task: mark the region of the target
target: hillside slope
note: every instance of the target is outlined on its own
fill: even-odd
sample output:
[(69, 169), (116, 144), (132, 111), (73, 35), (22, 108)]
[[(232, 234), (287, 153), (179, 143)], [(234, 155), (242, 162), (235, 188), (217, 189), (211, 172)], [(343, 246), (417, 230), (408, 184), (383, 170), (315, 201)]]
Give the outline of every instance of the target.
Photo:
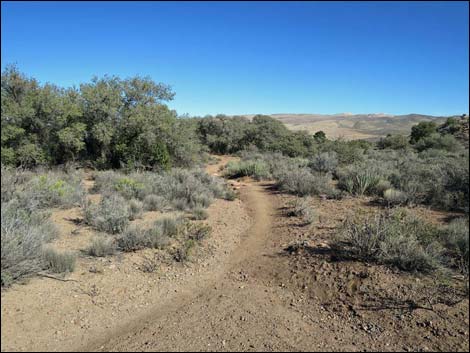
[[(434, 121), (439, 124), (444, 123), (447, 117), (442, 117), (418, 114), (397, 115), (393, 115), (381, 113), (373, 114), (359, 114), (342, 113), (333, 115), (311, 114), (271, 114), (272, 117), (282, 122), (290, 129), (296, 131), (306, 131), (313, 133), (321, 130), (325, 132), (328, 138), (336, 139), (341, 137), (347, 139), (369, 139), (374, 140), (379, 138), (388, 134), (400, 134), (409, 135), (412, 126), (422, 121)], [(246, 115), (246, 117), (251, 117), (254, 115)]]

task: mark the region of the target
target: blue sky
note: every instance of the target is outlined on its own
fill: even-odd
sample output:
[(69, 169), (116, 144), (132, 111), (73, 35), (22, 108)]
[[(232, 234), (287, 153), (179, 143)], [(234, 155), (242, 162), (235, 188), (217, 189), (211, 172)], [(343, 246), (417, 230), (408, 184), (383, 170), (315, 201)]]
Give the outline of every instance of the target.
[(1, 64), (16, 63), (22, 71), (44, 82), (67, 86), (87, 81), (94, 75), (114, 74), (123, 77), (141, 74), (171, 85), (177, 96), (169, 105), (181, 114), (200, 115), (222, 113), (230, 114), (259, 113), (332, 113), (345, 112), (362, 113), (383, 112), (395, 114), (418, 113), (441, 115), (459, 114), (469, 112), (469, 6), (467, 2), (400, 2), (396, 3), (290, 2), (167, 2), (1, 2)]

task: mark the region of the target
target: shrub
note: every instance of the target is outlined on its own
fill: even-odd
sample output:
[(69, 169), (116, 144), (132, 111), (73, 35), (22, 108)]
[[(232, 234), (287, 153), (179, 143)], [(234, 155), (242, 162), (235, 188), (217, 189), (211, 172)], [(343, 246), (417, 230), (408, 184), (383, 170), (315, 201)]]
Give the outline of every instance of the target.
[(184, 262), (188, 261), (190, 256), (191, 252), (195, 245), (195, 241), (191, 239), (187, 239), (181, 246), (176, 249), (173, 255), (175, 261), (180, 262)]
[(411, 130), (410, 142), (413, 144), (416, 143), (423, 138), (429, 136), (437, 131), (437, 127), (436, 123), (431, 121), (429, 122), (424, 121), (426, 122), (421, 122), (416, 125), (413, 126)]
[(21, 187), (17, 192), (17, 196), (27, 208), (32, 206), (42, 208), (61, 207), (68, 208), (80, 205), (84, 197), (85, 193), (81, 185), (80, 179), (78, 176), (49, 172), (49, 173), (37, 176), (33, 178)]
[(324, 174), (313, 174), (306, 168), (298, 168), (286, 172), (283, 174), (278, 176), (277, 184), (280, 190), (300, 196), (325, 194), (329, 196), (335, 195), (335, 191), (331, 185), (331, 176)]
[[(175, 168), (169, 171), (157, 173), (145, 172), (135, 173), (125, 176), (121, 173), (109, 172), (98, 173), (96, 177), (95, 186), (94, 190), (107, 194), (118, 192), (122, 196), (128, 199), (134, 198), (143, 201), (147, 210), (160, 210), (166, 206), (170, 206), (174, 209), (183, 210), (190, 210), (195, 207), (208, 207), (214, 198), (232, 197), (222, 179), (213, 177), (199, 169), (188, 170)], [(118, 185), (117, 189), (112, 185)]]
[(314, 222), (316, 218), (316, 215), (314, 210), (310, 205), (310, 199), (308, 198), (299, 198), (294, 201), (293, 207), (289, 215), (292, 216), (300, 217), (305, 224), (310, 224)]
[(143, 202), (140, 201), (136, 199), (131, 199), (129, 202), (129, 216), (130, 220), (134, 220), (141, 217), (143, 212)]
[(104, 197), (97, 206), (89, 203), (87, 203), (84, 208), (84, 217), (86, 222), (94, 226), (99, 230), (114, 234), (122, 232), (129, 222), (131, 215), (128, 204), (124, 198), (116, 194), (114, 194)]
[(203, 239), (209, 235), (211, 231), (212, 230), (210, 226), (206, 224), (196, 223), (188, 223), (186, 227), (185, 228), (185, 234), (187, 238), (199, 241)]
[(409, 142), (407, 137), (402, 135), (392, 135), (388, 134), (385, 138), (381, 138), (377, 143), (377, 147), (381, 149), (393, 149), (395, 150), (406, 149), (410, 147)]
[(144, 197), (144, 208), (148, 211), (159, 211), (163, 209), (165, 205), (165, 199), (159, 195), (151, 194)]
[(454, 136), (450, 135), (441, 135), (437, 133), (434, 133), (430, 135), (422, 138), (413, 146), (419, 151), (423, 151), (428, 149), (432, 149), (443, 150), (450, 152), (455, 152), (462, 148), (462, 146), (459, 142)]
[(231, 189), (227, 188), (223, 195), (223, 199), (230, 201), (232, 201), (236, 199), (237, 195), (235, 191)]
[(460, 218), (452, 221), (450, 223), (443, 231), (441, 237), (443, 244), (448, 250), (450, 258), (452, 262), (451, 265), (456, 266), (465, 274), (468, 276), (469, 270), (469, 222), (468, 218)]
[(33, 212), (20, 206), (18, 200), (14, 199), (7, 203), (2, 203), (1, 210), (1, 270), (2, 286), (7, 286), (19, 279), (30, 276), (35, 274), (44, 268), (44, 264), (42, 256), (42, 249), (44, 245), (55, 237), (57, 233), (55, 226), (50, 222), (48, 213), (35, 211)]
[(142, 262), (139, 267), (140, 270), (145, 273), (154, 273), (158, 271), (160, 265), (158, 260), (155, 256), (151, 258), (147, 257), (144, 257)]
[(153, 247), (153, 243), (150, 232), (144, 230), (135, 226), (129, 226), (120, 234), (116, 238), (116, 245), (119, 250), (126, 252), (131, 252), (146, 248)]
[(89, 247), (85, 251), (86, 255), (97, 257), (103, 257), (114, 254), (116, 247), (115, 240), (104, 235), (102, 235), (93, 238)]
[(384, 191), (383, 196), (389, 205), (396, 205), (405, 204), (407, 201), (407, 195), (403, 192), (402, 191), (391, 188)]
[(208, 218), (208, 212), (203, 208), (199, 207), (192, 210), (192, 215), (195, 220), (203, 220)]
[(323, 173), (333, 173), (338, 165), (337, 153), (333, 151), (328, 151), (330, 152), (325, 152), (318, 154), (313, 158), (309, 164), (309, 166), (312, 170)]
[(144, 187), (144, 184), (136, 181), (136, 180), (126, 177), (118, 179), (115, 183), (114, 181), (114, 189), (122, 196), (128, 199), (136, 198)]
[(60, 273), (73, 272), (75, 267), (76, 257), (74, 254), (67, 252), (59, 252), (51, 247), (46, 247), (43, 251), (43, 256), (46, 268), (55, 273)]
[(442, 249), (437, 240), (437, 231), (434, 227), (399, 210), (380, 214), (364, 220), (349, 219), (345, 222), (342, 232), (336, 240), (335, 245), (350, 252), (361, 259), (371, 261), (376, 261), (397, 266), (402, 270), (427, 272), (438, 268), (442, 261)]
[(225, 175), (231, 178), (236, 178), (246, 176), (250, 176), (257, 180), (267, 179), (270, 177), (269, 168), (265, 162), (261, 160), (249, 160), (243, 161), (244, 160), (236, 162), (237, 161), (231, 161), (227, 164), (226, 168)]
[(378, 169), (374, 167), (369, 165), (355, 164), (356, 165), (351, 165), (344, 168), (338, 173), (338, 179), (339, 181), (338, 186), (342, 189), (352, 194), (359, 195), (369, 194), (373, 193), (378, 185), (382, 178)]
[(179, 217), (170, 216), (166, 216), (164, 217), (159, 219), (155, 221), (155, 229), (159, 231), (162, 236), (171, 237), (177, 235), (179, 229), (183, 222), (183, 218)]

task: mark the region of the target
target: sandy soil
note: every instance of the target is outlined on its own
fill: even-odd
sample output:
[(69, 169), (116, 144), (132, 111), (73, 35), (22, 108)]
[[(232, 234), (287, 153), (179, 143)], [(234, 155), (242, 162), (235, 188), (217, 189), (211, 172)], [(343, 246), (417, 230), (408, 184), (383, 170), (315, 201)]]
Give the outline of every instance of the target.
[[(79, 270), (69, 278), (79, 282), (61, 282), (50, 279), (35, 279), (24, 286), (16, 286), (2, 294), (2, 350), (155, 351), (371, 351), (446, 351), (451, 350), (468, 351), (468, 297), (460, 291), (461, 280), (455, 279), (450, 285), (432, 277), (411, 275), (382, 266), (359, 263), (342, 258), (332, 251), (329, 244), (337, 226), (351, 212), (373, 212), (379, 209), (367, 199), (322, 200), (314, 197), (311, 202), (320, 216), (312, 226), (305, 226), (297, 217), (287, 217), (293, 197), (276, 193), (271, 183), (260, 183), (246, 179), (231, 182), (239, 191), (241, 199), (233, 202), (218, 201), (211, 206), (209, 222), (214, 228), (212, 236), (200, 247), (198, 256), (186, 267), (165, 264), (165, 259), (158, 259), (162, 264), (158, 272), (149, 274), (138, 270), (143, 257), (153, 255), (145, 252), (103, 259), (98, 265), (94, 259), (80, 259)], [(413, 211), (438, 223), (444, 221), (448, 214), (418, 208)], [(222, 158), (219, 162), (207, 168), (214, 175), (229, 158)], [(73, 239), (70, 227), (58, 242)], [(86, 229), (82, 229), (77, 237), (86, 236)], [(58, 221), (64, 218), (55, 213)]]

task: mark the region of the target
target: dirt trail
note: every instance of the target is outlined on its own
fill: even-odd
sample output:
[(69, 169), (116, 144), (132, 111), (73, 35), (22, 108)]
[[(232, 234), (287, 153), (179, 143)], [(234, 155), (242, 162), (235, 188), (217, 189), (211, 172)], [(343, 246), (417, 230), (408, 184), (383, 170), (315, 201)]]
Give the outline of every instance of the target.
[[(298, 218), (286, 216), (294, 197), (273, 192), (272, 184), (243, 179), (229, 182), (240, 193), (240, 199), (235, 201), (218, 200), (209, 208), (209, 221), (214, 234), (202, 248), (207, 254), (185, 267), (171, 266), (157, 277), (136, 272), (134, 263), (143, 255), (139, 253), (128, 254), (121, 260), (115, 257), (103, 261), (104, 273), (99, 275), (85, 271), (88, 259), (71, 277), (81, 282), (54, 282), (36, 279), (27, 285), (2, 294), (2, 351), (30, 351), (34, 349), (52, 351), (360, 351), (468, 351), (468, 298), (453, 305), (440, 300), (430, 309), (409, 308), (409, 297), (428, 305), (424, 298), (437, 298), (442, 288), (426, 284), (429, 279), (406, 275), (383, 266), (374, 266), (352, 261), (338, 261), (327, 244), (339, 223), (350, 210), (370, 210), (369, 201), (356, 199), (334, 200), (311, 199), (312, 204), (320, 219), (312, 226), (301, 225)], [(221, 167), (235, 157), (220, 157), (217, 163), (209, 165), (206, 169), (210, 174), (218, 175)], [(83, 288), (93, 290), (96, 285), (103, 292), (89, 302), (77, 290)], [(74, 238), (65, 237), (62, 242), (64, 246)], [(57, 213), (57, 222), (63, 222), (63, 214)], [(451, 294), (446, 291), (441, 296), (447, 297)]]
[[(240, 196), (249, 209), (254, 222), (243, 237), (241, 242), (223, 267), (209, 269), (205, 281), (196, 283), (191, 287), (183, 288), (170, 300), (171, 304), (154, 308), (143, 317), (136, 318), (105, 337), (78, 349), (83, 350), (116, 350), (121, 351), (152, 350), (206, 350), (266, 348), (273, 343), (274, 330), (286, 319), (288, 324), (291, 313), (286, 313), (283, 305), (276, 302), (280, 296), (273, 294), (273, 288), (255, 279), (265, 271), (272, 271), (270, 252), (266, 245), (267, 240), (271, 234), (271, 218), (273, 214), (273, 207), (271, 197), (265, 189), (270, 186), (248, 181), (240, 185)], [(208, 167), (209, 172), (216, 174), (219, 166), (228, 162), (225, 157), (216, 164)], [(277, 348), (289, 349), (293, 346), (281, 339), (282, 345), (276, 344)]]

